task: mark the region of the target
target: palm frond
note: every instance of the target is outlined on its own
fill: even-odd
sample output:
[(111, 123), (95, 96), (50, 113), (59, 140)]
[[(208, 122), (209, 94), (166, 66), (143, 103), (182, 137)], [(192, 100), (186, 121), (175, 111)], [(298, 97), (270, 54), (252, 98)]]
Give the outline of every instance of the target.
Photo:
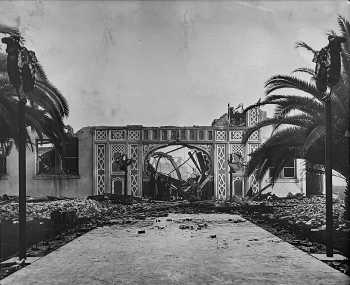
[(61, 116), (68, 116), (69, 112), (69, 107), (67, 102), (65, 98), (57, 88), (53, 86), (50, 82), (46, 81), (36, 81), (35, 84), (35, 88), (41, 91), (53, 101), (57, 107), (57, 109), (59, 112)]
[(350, 24), (348, 20), (342, 16), (340, 15), (338, 15), (337, 21), (343, 36), (349, 38), (350, 36)]
[(9, 35), (10, 36), (18, 38), (20, 42), (24, 43), (24, 39), (21, 34), (18, 28), (13, 27), (2, 24), (0, 24), (0, 33)]
[(298, 41), (297, 43), (296, 41), (295, 47), (298, 48), (303, 48), (307, 50), (312, 52), (314, 55), (317, 51), (313, 49), (313, 48), (303, 41)]
[(304, 92), (305, 93), (311, 95), (321, 101), (324, 96), (325, 95), (318, 91), (317, 87), (313, 84), (293, 76), (281, 75), (276, 75), (267, 80), (265, 84), (265, 91), (266, 95), (268, 95), (277, 90), (284, 89), (293, 89)]
[[(284, 164), (288, 159), (300, 157), (301, 155), (300, 149), (302, 145), (303, 139), (307, 131), (300, 128), (292, 127), (280, 131), (271, 137), (260, 146), (256, 151), (251, 154), (251, 158), (248, 163), (246, 170), (246, 175), (251, 175), (254, 171), (258, 171), (258, 178), (261, 182), (266, 172), (270, 167), (275, 167), (277, 175), (272, 174), (273, 177), (277, 178), (279, 171), (278, 172), (279, 167), (283, 167)], [(272, 183), (274, 180), (272, 178)]]
[(292, 73), (296, 73), (300, 72), (301, 73), (305, 73), (311, 75), (313, 78), (315, 75), (315, 73), (314, 69), (307, 67), (301, 67), (303, 68), (298, 68), (293, 71), (292, 72)]
[(280, 125), (293, 125), (299, 127), (305, 128), (312, 124), (313, 122), (311, 117), (304, 115), (297, 115), (293, 116), (284, 118), (272, 118), (264, 120), (251, 127), (247, 129), (246, 130), (243, 135), (242, 142), (244, 144), (248, 141), (250, 136), (256, 131), (264, 127), (268, 126), (272, 126), (277, 124)]
[(326, 35), (329, 36), (333, 37), (337, 37), (337, 35), (334, 30), (331, 30), (327, 32)]
[(308, 135), (305, 140), (302, 150), (305, 155), (306, 155), (309, 150), (319, 139), (324, 138), (326, 131), (326, 129), (324, 125), (318, 125), (320, 126), (316, 126)]
[(324, 112), (324, 108), (323, 104), (313, 98), (291, 95), (285, 95), (284, 97), (274, 101), (273, 102), (276, 106), (275, 112), (274, 116), (281, 118), (286, 116), (292, 111), (299, 111), (305, 114), (312, 116), (317, 120), (321, 118)]
[[(323, 139), (325, 135), (325, 112), (323, 98), (326, 93), (320, 92), (312, 81), (306, 81), (292, 75), (294, 74), (300, 72), (311, 76), (311, 80), (316, 76), (313, 69), (306, 67), (295, 69), (291, 76), (285, 75), (277, 75), (270, 78), (265, 85), (266, 98), (246, 108), (245, 111), (261, 106), (272, 105), (276, 106), (274, 117), (263, 121), (252, 127), (248, 128), (243, 137), (243, 142), (246, 143), (253, 132), (270, 125), (275, 128), (268, 139), (256, 150), (251, 154), (246, 169), (246, 176), (256, 172), (257, 178), (261, 181), (266, 173), (271, 168), (271, 183), (276, 180), (285, 163), (288, 159), (301, 158), (316, 164), (324, 164), (324, 144)], [(342, 35), (347, 41), (342, 44), (341, 51), (342, 67), (340, 80), (330, 96), (332, 104), (332, 122), (334, 129), (332, 136), (333, 146), (332, 150), (333, 164), (333, 169), (349, 178), (350, 170), (349, 160), (344, 158), (349, 156), (349, 143), (344, 137), (344, 131), (348, 126), (343, 124), (348, 121), (349, 117), (350, 85), (349, 81), (350, 65), (350, 24), (344, 17), (338, 16), (338, 22)], [(285, 95), (275, 94), (276, 90), (291, 89), (298, 92), (294, 95)], [(318, 52), (304, 42), (298, 42), (296, 46), (311, 51), (315, 56)], [(299, 90), (306, 95), (299, 94)]]
[(295, 126), (308, 129), (313, 127), (318, 124), (317, 123), (314, 118), (306, 114), (301, 114), (299, 115), (291, 116), (283, 118), (283, 121), (282, 119), (277, 117), (276, 119), (279, 119), (277, 123), (273, 125), (273, 129), (270, 135), (274, 135), (276, 131), (278, 131), (281, 127), (285, 127), (286, 125)]
[(36, 75), (38, 76), (38, 80), (44, 81), (48, 81), (48, 78), (41, 64), (39, 63), (37, 63), (36, 66), (37, 70), (36, 71)]

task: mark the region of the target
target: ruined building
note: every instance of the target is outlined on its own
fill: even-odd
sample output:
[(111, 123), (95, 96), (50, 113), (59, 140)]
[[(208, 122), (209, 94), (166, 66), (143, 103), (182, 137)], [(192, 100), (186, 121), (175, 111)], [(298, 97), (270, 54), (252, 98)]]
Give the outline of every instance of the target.
[[(250, 188), (255, 193), (269, 181), (268, 175), (261, 185), (256, 181), (254, 176), (244, 177), (244, 171), (239, 170), (231, 175), (232, 181), (230, 182), (228, 162), (231, 154), (237, 154), (246, 162), (249, 158), (249, 154), (259, 147), (266, 136), (261, 130), (253, 134), (246, 145), (241, 144), (242, 135), (245, 129), (261, 120), (264, 113), (257, 109), (253, 109), (244, 114), (236, 109), (230, 110), (231, 114), (225, 114), (208, 126), (179, 127), (181, 126), (147, 127), (140, 125), (116, 126), (101, 126), (85, 127), (76, 132), (67, 145), (63, 156), (58, 155), (50, 141), (37, 139), (34, 151), (27, 149), (27, 195), (34, 196), (82, 197), (107, 193), (123, 194), (124, 184), (128, 184), (127, 190), (129, 195), (138, 196), (151, 196), (152, 189), (152, 176), (147, 164), (150, 157), (156, 152), (170, 145), (182, 145), (195, 150), (196, 153), (205, 156), (207, 168), (202, 180), (206, 187), (206, 197), (221, 200), (228, 199), (231, 194), (244, 196)], [(289, 163), (281, 172), (281, 177), (272, 189), (266, 190), (281, 196), (285, 196), (289, 193), (306, 193), (306, 179), (304, 162), (297, 160)], [(7, 157), (2, 157), (0, 165), (0, 194), (18, 195), (18, 179), (17, 150), (13, 147)], [(128, 168), (128, 174), (125, 178), (125, 171), (119, 168), (116, 162), (117, 155), (125, 155), (134, 161)]]

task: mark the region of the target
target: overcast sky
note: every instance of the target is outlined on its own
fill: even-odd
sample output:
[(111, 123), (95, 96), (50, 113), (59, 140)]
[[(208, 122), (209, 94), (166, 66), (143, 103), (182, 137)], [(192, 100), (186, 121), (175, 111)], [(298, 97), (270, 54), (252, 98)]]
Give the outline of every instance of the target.
[(241, 102), (247, 105), (264, 96), (264, 83), (271, 75), (288, 73), (297, 67), (311, 65), (311, 55), (294, 48), (296, 40), (304, 40), (317, 49), (326, 44), (325, 32), (337, 28), (336, 15), (341, 14), (349, 18), (349, 1), (301, 1), (150, 1), (137, 2), (129, 1), (49, 1), (13, 1), (0, 3), (1, 23), (18, 26), (25, 36), (27, 47), (35, 50), (51, 81), (62, 91), (70, 105), (70, 116), (67, 122), (76, 130), (87, 125), (113, 125), (142, 124), (147, 126), (172, 125), (210, 125), (212, 120), (225, 112), (228, 104), (236, 105)]

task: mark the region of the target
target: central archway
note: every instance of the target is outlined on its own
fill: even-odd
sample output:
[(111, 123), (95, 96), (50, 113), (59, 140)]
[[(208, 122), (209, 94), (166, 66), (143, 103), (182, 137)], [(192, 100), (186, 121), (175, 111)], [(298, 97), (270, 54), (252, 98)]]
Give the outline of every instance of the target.
[(173, 142), (171, 143), (154, 146), (144, 155), (142, 180), (143, 196), (149, 198), (160, 200), (180, 200), (187, 199), (191, 200), (208, 199), (214, 198), (214, 179), (213, 158), (210, 145), (199, 145)]
[[(163, 126), (157, 127), (151, 126), (147, 127), (140, 125), (114, 126), (100, 126), (91, 128), (93, 156), (92, 155), (94, 193), (98, 195), (106, 193), (120, 193), (120, 188), (126, 187), (129, 195), (141, 197), (144, 193), (143, 185), (146, 179), (144, 163), (149, 154), (157, 150), (170, 145), (184, 145), (202, 151), (210, 156), (211, 173), (214, 177), (214, 184), (215, 200), (227, 200), (230, 196), (231, 179), (229, 173), (228, 161), (231, 153), (239, 153), (247, 162), (251, 153), (258, 148), (261, 142), (260, 130), (253, 133), (246, 144), (242, 144), (242, 137), (245, 130), (260, 121), (260, 109), (250, 109), (246, 114), (245, 124), (229, 124), (224, 115), (213, 122), (211, 126)], [(123, 177), (125, 173), (113, 167), (115, 152), (127, 156), (134, 161), (128, 171), (127, 178)], [(260, 185), (252, 174), (250, 177), (238, 177), (246, 181), (241, 191), (243, 196), (249, 188), (259, 190)]]

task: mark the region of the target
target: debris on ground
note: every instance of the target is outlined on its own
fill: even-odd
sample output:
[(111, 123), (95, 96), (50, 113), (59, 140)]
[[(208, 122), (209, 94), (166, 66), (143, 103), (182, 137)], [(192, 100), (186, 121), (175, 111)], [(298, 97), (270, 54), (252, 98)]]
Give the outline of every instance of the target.
[[(31, 247), (28, 251), (28, 256), (40, 256), (45, 255), (86, 232), (98, 226), (118, 224), (129, 225), (150, 217), (155, 218), (155, 223), (160, 222), (160, 217), (167, 217), (169, 213), (193, 214), (198, 213), (223, 213), (238, 214), (271, 232), (297, 247), (309, 253), (325, 253), (325, 243), (309, 239), (306, 233), (315, 233), (324, 232), (325, 224), (325, 199), (322, 195), (309, 198), (292, 196), (284, 199), (269, 196), (264, 199), (249, 201), (235, 196), (231, 202), (203, 201), (177, 201), (173, 202), (152, 200), (130, 197), (125, 198), (121, 196), (111, 195), (92, 196), (88, 199), (64, 199), (52, 197), (46, 198), (27, 199), (27, 220), (48, 220), (56, 224), (73, 224), (73, 226), (63, 230), (53, 237), (45, 238)], [(0, 222), (9, 221), (13, 223), (18, 223), (18, 197), (10, 196), (1, 196), (0, 201)], [(342, 219), (344, 207), (340, 201), (333, 201), (334, 229), (340, 232), (350, 234), (350, 224)], [(185, 220), (178, 221), (180, 230), (201, 230), (208, 227), (207, 223), (192, 221), (190, 217)], [(349, 265), (347, 261), (340, 264), (335, 263), (333, 267), (340, 268), (342, 272), (348, 272)], [(236, 218), (229, 222), (236, 223), (246, 222), (240, 218)], [(12, 268), (8, 268), (5, 272), (12, 272)], [(216, 234), (208, 236), (216, 239)], [(138, 234), (146, 233), (139, 229)], [(0, 276), (5, 273), (1, 268)], [(165, 220), (171, 221), (170, 217)]]
[[(326, 204), (324, 196), (314, 196), (310, 198), (304, 197), (300, 195), (295, 195), (290, 198), (276, 198), (257, 201), (251, 201), (246, 207), (247, 212), (259, 212), (264, 217), (271, 219), (284, 220), (286, 223), (300, 225), (304, 225), (310, 229), (316, 229), (323, 230), (326, 223)], [(339, 201), (333, 201), (333, 225), (335, 230), (340, 230), (346, 228), (347, 224), (342, 218), (344, 210), (344, 205)]]

